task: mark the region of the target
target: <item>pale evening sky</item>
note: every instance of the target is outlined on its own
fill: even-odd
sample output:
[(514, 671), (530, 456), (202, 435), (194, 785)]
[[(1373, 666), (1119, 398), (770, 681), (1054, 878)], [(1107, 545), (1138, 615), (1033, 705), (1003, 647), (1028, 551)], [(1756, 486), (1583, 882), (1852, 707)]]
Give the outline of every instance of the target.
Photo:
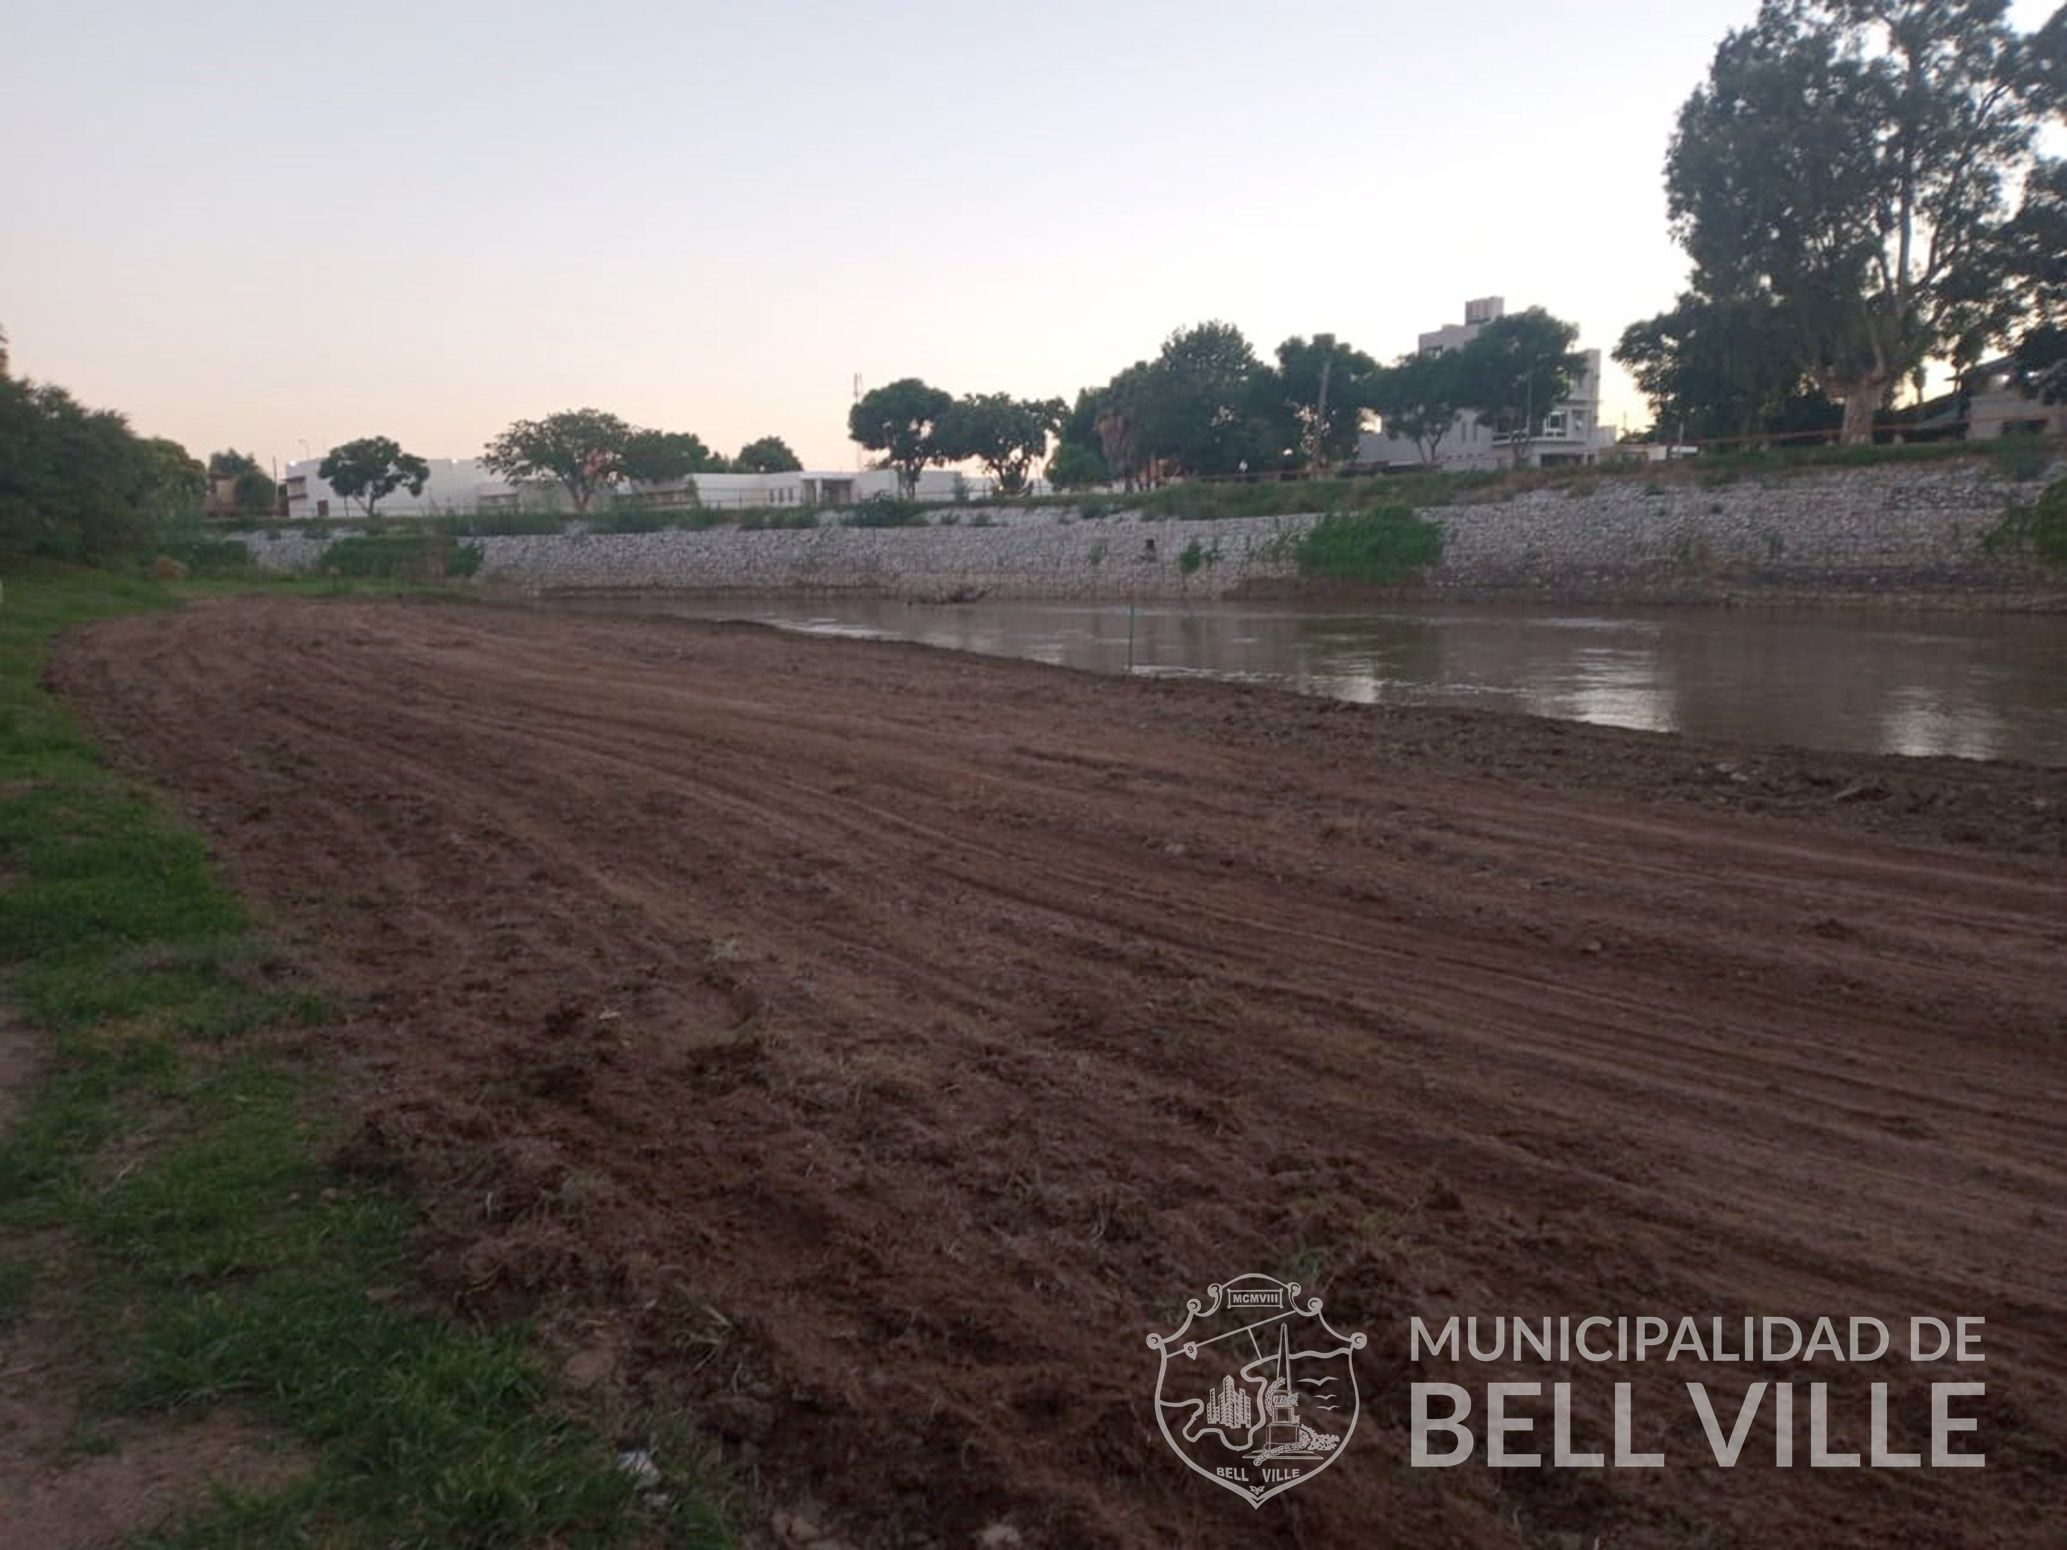
[[(11, 0), (0, 33), (9, 150), (0, 163), (0, 311), (17, 373), (53, 381), (199, 453), (233, 445), (283, 463), (358, 435), (389, 434), (426, 456), (470, 456), (509, 421), (589, 404), (732, 451), (755, 435), (782, 435), (813, 468), (855, 465), (844, 423), (853, 388), (914, 374), (950, 391), (1069, 397), (1155, 350), (1172, 329), (1213, 317), (1235, 322), (1264, 356), (1286, 335), (1330, 331), (1387, 360), (1483, 294), (1549, 307), (1605, 353), (1628, 322), (1670, 306), (1685, 269), (1666, 232), (1660, 168), (1674, 117), (1724, 32), (1753, 18), (1757, 0), (1599, 0), (1563, 7), (1492, 0), (1461, 8), (1324, 0), (1057, 0), (1044, 6), (786, 3), (297, 3)], [(1643, 403), (1611, 368), (1607, 415), (1641, 424)], [(2036, 27), (2052, 0), (2022, 0), (2015, 20)]]

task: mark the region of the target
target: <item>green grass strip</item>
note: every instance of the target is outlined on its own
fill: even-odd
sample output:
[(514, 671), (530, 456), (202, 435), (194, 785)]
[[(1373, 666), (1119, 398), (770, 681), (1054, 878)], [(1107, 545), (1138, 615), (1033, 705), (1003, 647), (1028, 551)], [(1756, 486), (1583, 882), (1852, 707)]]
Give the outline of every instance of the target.
[(615, 1442), (555, 1395), (521, 1328), (487, 1328), (410, 1308), (412, 1206), (403, 1193), (327, 1167), (339, 1124), (322, 1072), (251, 1037), (260, 1028), (320, 1023), (328, 1014), (217, 876), (204, 845), (103, 765), (75, 723), (39, 684), (47, 642), (57, 631), (104, 616), (174, 604), (165, 588), (98, 573), (49, 572), (9, 577), (0, 606), (0, 964), (16, 1014), (40, 1031), (48, 1060), (0, 1141), (0, 1326), (36, 1313), (56, 1319), (87, 1373), (78, 1449), (105, 1447), (100, 1430), (117, 1417), (191, 1418), (227, 1404), (307, 1462), (284, 1487), (215, 1498), (143, 1537), (153, 1547), (722, 1545), (709, 1491), (682, 1491), (672, 1456), (668, 1498), (642, 1497), (617, 1467)]

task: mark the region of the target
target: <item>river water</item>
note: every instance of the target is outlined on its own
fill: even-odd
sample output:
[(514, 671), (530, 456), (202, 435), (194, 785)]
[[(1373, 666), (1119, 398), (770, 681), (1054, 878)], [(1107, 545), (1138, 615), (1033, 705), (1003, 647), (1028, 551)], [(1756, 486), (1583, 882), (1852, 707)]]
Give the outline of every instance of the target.
[(1226, 603), (1173, 605), (1000, 603), (942, 606), (879, 600), (654, 604), (638, 605), (700, 617), (745, 619), (830, 635), (893, 638), (1112, 673), (1199, 674), (1268, 684), (1355, 701), (1463, 705), (1721, 739), (1849, 751), (2003, 759), (2067, 766), (2067, 617), (2026, 615), (1900, 614), (1825, 609), (1613, 608), (1441, 604), (1349, 611), (1339, 607)]

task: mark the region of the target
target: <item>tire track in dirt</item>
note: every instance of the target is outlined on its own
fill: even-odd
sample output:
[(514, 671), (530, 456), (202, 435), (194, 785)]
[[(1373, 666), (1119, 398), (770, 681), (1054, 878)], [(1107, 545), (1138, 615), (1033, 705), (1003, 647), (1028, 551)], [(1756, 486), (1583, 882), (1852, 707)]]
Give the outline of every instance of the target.
[[(605, 1329), (623, 1381), (689, 1402), (780, 1500), (815, 1495), (857, 1541), (954, 1543), (1003, 1518), (1041, 1544), (1252, 1544), (1256, 1525), (1197, 1491), (1154, 1434), (1139, 1339), (1213, 1278), (1295, 1266), (1374, 1341), (1372, 1432), (1328, 1479), (1272, 1505), (1286, 1543), (1519, 1545), (1567, 1531), (1621, 1545), (1770, 1545), (1815, 1522), (1822, 1544), (2049, 1544), (2046, 1514), (2067, 1512), (2064, 1032), (2067, 1028), (2067, 783), (2055, 772), (1729, 751), (1726, 781), (1714, 748), (1488, 716), (1333, 707), (1228, 686), (1107, 681), (1006, 662), (733, 628), (449, 607), (261, 602), (115, 624), (69, 642), (54, 677), (122, 758), (162, 782), (216, 838), (245, 889), (355, 1000), (336, 1052), (357, 1074), (368, 1118), (355, 1157), (410, 1168), (428, 1192), (432, 1275), (470, 1306), (543, 1305), (566, 1328)], [(1401, 1467), (1405, 1315), (1606, 1311), (1988, 1314), (1991, 1469), (1982, 1476), (1675, 1471), (1584, 1486)], [(1639, 1404), (1670, 1409), (1681, 1378), (1742, 1382), (1743, 1373), (1637, 1371)]]

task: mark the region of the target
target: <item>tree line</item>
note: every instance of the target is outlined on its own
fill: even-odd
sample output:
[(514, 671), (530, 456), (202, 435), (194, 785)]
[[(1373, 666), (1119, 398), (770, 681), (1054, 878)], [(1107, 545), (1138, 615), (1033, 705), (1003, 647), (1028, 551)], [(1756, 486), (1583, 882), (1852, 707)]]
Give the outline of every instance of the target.
[[(2029, 34), (2010, 24), (2007, 0), (1764, 0), (1752, 25), (1729, 33), (1679, 115), (1664, 167), (1671, 230), (1691, 261), (1687, 288), (1671, 310), (1628, 326), (1613, 351), (1653, 407), (1653, 437), (1756, 440), (1803, 431), (1865, 441), (1905, 387), (1921, 399), (1930, 367), (1949, 366), (1964, 398), (1971, 369), (2000, 357), (2021, 388), (2050, 403), (2067, 397), (2067, 160), (2042, 154), (2042, 128), (2067, 122), (2067, 5)], [(1519, 447), (1578, 373), (1570, 327), (1538, 311), (1497, 320), (1460, 351), (1410, 354), (1388, 367), (1330, 335), (1288, 339), (1264, 362), (1233, 325), (1211, 321), (1170, 334), (1160, 353), (1081, 393), (1057, 423), (1052, 404), (1016, 403), (1009, 478), (958, 429), (947, 394), (910, 378), (868, 394), (850, 415), (850, 434), (913, 483), (921, 467), (975, 456), (1017, 489), (1038, 426), (1055, 437), (1046, 475), (1057, 488), (1330, 466), (1350, 455), (1369, 415), (1430, 462), (1467, 412)]]
[(4, 333), (0, 333), (0, 553), (88, 560), (124, 552), (145, 543), (163, 521), (200, 512), (208, 470), (174, 440), (138, 437), (120, 412), (87, 408), (60, 386), (12, 376)]
[[(2067, 159), (2045, 154), (2044, 127), (2067, 122), (2067, 4), (2029, 34), (2009, 23), (2007, 0), (1764, 0), (1753, 23), (1727, 34), (1679, 114), (1664, 166), (1671, 230), (1690, 261), (1686, 289), (1670, 310), (1628, 326), (1614, 352), (1652, 404), (1658, 436), (1756, 439), (1802, 430), (1865, 440), (1905, 387), (1920, 397), (1932, 366), (1966, 372), (1999, 358), (2028, 391), (2054, 402), (2067, 394)], [(1065, 402), (992, 393), (956, 397), (912, 377), (873, 390), (851, 408), (849, 434), (912, 487), (925, 466), (974, 461), (1015, 494), (1042, 464), (1057, 487), (1330, 467), (1350, 456), (1371, 415), (1432, 463), (1462, 413), (1521, 445), (1581, 369), (1572, 326), (1537, 310), (1495, 320), (1461, 349), (1383, 364), (1331, 334), (1288, 339), (1265, 361), (1232, 324), (1208, 321), (1171, 333), (1159, 352)], [(154, 523), (198, 513), (212, 483), (252, 516), (275, 511), (277, 494), (255, 457), (229, 449), (201, 463), (172, 440), (138, 437), (119, 412), (86, 408), (59, 386), (12, 377), (0, 335), (0, 550), (91, 557), (143, 543)], [(692, 434), (637, 428), (614, 415), (584, 408), (513, 424), (484, 449), (482, 463), (507, 479), (560, 481), (579, 510), (617, 480), (665, 484), (703, 472), (796, 470), (801, 464), (780, 437), (762, 437), (725, 459)], [(428, 466), (387, 437), (365, 437), (330, 449), (322, 477), (370, 513), (397, 489), (421, 490)]]
[(849, 414), (850, 436), (898, 472), (908, 492), (925, 466), (975, 460), (991, 472), (1005, 495), (1023, 491), (1034, 463), (1047, 456), (1046, 477), (1057, 489), (1294, 470), (1321, 471), (1353, 458), (1362, 432), (1374, 413), (1431, 462), (1458, 414), (1473, 413), (1519, 446), (1569, 392), (1585, 364), (1573, 325), (1533, 309), (1495, 320), (1455, 351), (1410, 354), (1388, 366), (1331, 334), (1287, 339), (1266, 362), (1235, 325), (1213, 320), (1172, 332), (1155, 358), (1134, 363), (1101, 386), (1080, 390), (1072, 407), (1059, 400), (1015, 400), (1001, 393), (957, 398), (916, 378), (901, 379), (863, 395)]

